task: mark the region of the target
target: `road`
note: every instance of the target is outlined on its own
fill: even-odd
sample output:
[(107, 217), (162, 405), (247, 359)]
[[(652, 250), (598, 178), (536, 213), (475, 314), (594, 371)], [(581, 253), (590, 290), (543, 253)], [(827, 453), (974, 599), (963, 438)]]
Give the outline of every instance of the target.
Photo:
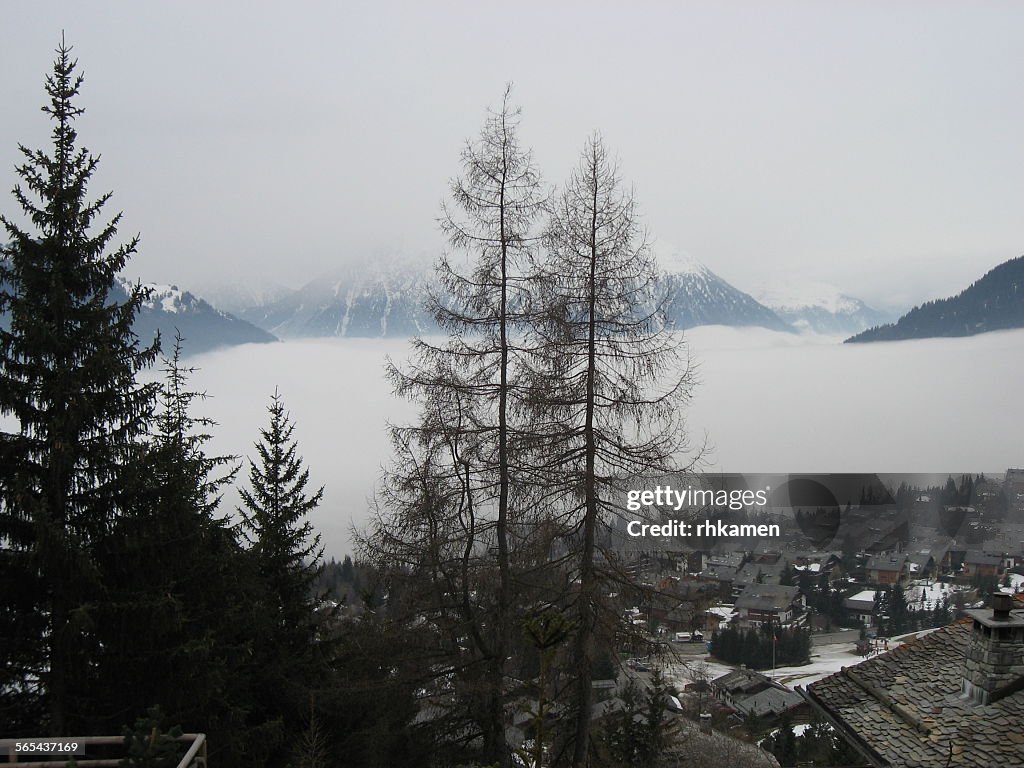
[(836, 632), (824, 633), (815, 633), (811, 635), (812, 643), (814, 647), (844, 643), (855, 643), (859, 637), (859, 631), (855, 629), (849, 629)]

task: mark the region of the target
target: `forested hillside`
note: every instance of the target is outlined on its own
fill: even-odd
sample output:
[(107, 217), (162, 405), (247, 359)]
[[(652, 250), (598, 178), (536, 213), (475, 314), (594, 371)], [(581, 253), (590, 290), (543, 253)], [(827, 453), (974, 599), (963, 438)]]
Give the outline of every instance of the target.
[(959, 294), (950, 298), (931, 301), (914, 308), (895, 323), (872, 328), (850, 338), (847, 343), (938, 337), (968, 336), (986, 332), (1024, 327), (1024, 255), (1000, 264)]

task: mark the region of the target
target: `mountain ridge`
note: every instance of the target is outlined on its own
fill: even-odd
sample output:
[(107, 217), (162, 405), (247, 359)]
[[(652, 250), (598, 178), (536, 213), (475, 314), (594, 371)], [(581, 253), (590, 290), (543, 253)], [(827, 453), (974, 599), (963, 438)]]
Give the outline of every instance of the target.
[(758, 300), (800, 331), (828, 335), (848, 336), (895, 319), (893, 313), (883, 312), (869, 306), (861, 299), (847, 295), (829, 284), (806, 280), (777, 281), (764, 286), (754, 294)]
[[(169, 341), (179, 333), (183, 339), (182, 352), (188, 356), (199, 354), (221, 347), (250, 343), (269, 343), (279, 340), (274, 335), (240, 318), (218, 309), (200, 297), (175, 285), (162, 285), (151, 283), (140, 283), (149, 292), (149, 296), (142, 304), (133, 324), (133, 329), (142, 344), (148, 344), (159, 332), (166, 352)], [(111, 295), (113, 301), (122, 302), (126, 300), (135, 283), (124, 278), (118, 278)]]
[(926, 338), (968, 336), (994, 331), (1024, 327), (1024, 255), (997, 265), (957, 295), (927, 302), (913, 308), (895, 322), (871, 328), (846, 339), (844, 343), (859, 343)]
[[(421, 264), (402, 263), (389, 266), (379, 261), (368, 266), (347, 266), (313, 279), (300, 288), (276, 300), (241, 309), (240, 317), (276, 335), (287, 338), (340, 337), (384, 337), (422, 335), (441, 331), (423, 304), (432, 282), (432, 270)], [(792, 333), (796, 330), (776, 314), (702, 265), (693, 262), (681, 270), (664, 273), (659, 279), (668, 320), (675, 328), (684, 329), (703, 325), (756, 326)]]

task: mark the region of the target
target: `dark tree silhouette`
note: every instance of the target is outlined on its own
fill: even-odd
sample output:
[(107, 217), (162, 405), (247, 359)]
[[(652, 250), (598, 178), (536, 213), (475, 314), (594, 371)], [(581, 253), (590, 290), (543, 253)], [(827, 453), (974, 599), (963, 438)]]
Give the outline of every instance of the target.
[(250, 460), (248, 489), (240, 489), (243, 506), (240, 510), (243, 534), (247, 540), (258, 571), (274, 599), (282, 630), (295, 636), (286, 645), (294, 652), (310, 644), (313, 632), (308, 625), (315, 608), (311, 587), (318, 575), (323, 548), (308, 516), (322, 501), (323, 487), (308, 493), (309, 473), (302, 460), (294, 436), (295, 426), (286, 411), (281, 396), (275, 391), (268, 409), (271, 423), (261, 430), (261, 440), (255, 444), (258, 461)]
[[(0, 414), (12, 418), (17, 427), (0, 435), (3, 457), (0, 481), (0, 558), (25, 590), (14, 602), (6, 588), (0, 598), (5, 607), (2, 634), (10, 628), (26, 633), (9, 643), (0, 638), (6, 668), (9, 653), (17, 681), (40, 679), (47, 704), (46, 730), (62, 734), (81, 722), (89, 707), (88, 669), (94, 650), (90, 613), (100, 594), (94, 550), (125, 506), (138, 445), (147, 428), (155, 387), (136, 384), (136, 374), (155, 360), (158, 344), (140, 350), (131, 327), (145, 295), (139, 287), (131, 289), (124, 304), (112, 299), (116, 276), (136, 250), (137, 238), (111, 251), (120, 215), (103, 224), (99, 222), (110, 193), (89, 201), (86, 191), (100, 159), (77, 145), (75, 121), (84, 110), (75, 103), (82, 82), (69, 48), (62, 42), (45, 86), (50, 102), (42, 108), (53, 122), (51, 153), (19, 146), (25, 162), (15, 169), (21, 181), (12, 192), (28, 225), (0, 216), (9, 241), (0, 252), (0, 314), (7, 318), (0, 326)], [(45, 649), (45, 667), (30, 668), (41, 661), (24, 652), (26, 645)]]

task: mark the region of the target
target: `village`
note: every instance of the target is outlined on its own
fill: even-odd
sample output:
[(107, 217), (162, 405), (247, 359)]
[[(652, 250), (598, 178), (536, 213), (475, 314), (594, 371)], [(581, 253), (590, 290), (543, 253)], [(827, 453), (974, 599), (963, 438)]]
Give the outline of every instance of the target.
[[(948, 688), (934, 713), (976, 720), (978, 711), (957, 706), (976, 686), (969, 682), (965, 658), (1012, 659), (1000, 685), (1023, 680), (1024, 643), (1019, 630), (1007, 642), (1017, 644), (1003, 658), (972, 648), (993, 635), (983, 635), (995, 612), (1024, 616), (1017, 594), (1024, 591), (1024, 471), (1010, 469), (1003, 479), (951, 478), (944, 489), (902, 489), (884, 501), (845, 509), (830, 545), (822, 549), (800, 548), (807, 538), (797, 534), (767, 542), (751, 541), (715, 551), (701, 550), (629, 553), (628, 578), (650, 589), (647, 603), (626, 607), (627, 619), (650, 640), (651, 653), (627, 661), (625, 680), (594, 682), (607, 702), (631, 682), (649, 687), (656, 676), (672, 691), (667, 706), (697, 723), (704, 733), (714, 730), (756, 743), (778, 735), (780, 726), (800, 736), (815, 722), (826, 721), (859, 746), (865, 765), (886, 765), (883, 748), (871, 744), (871, 731), (861, 733), (827, 704), (835, 679), (860, 681), (857, 690), (919, 736), (924, 726), (906, 710), (921, 701), (896, 701), (891, 684), (885, 692), (850, 671), (857, 665), (891, 667), (900, 683), (912, 678), (900, 671), (901, 660), (910, 660), (918, 678), (948, 677)], [(791, 643), (782, 653), (783, 640), (804, 636), (804, 645)], [(1002, 702), (1021, 697), (1002, 689)], [(965, 628), (973, 621), (977, 630), (974, 640)], [(1007, 602), (992, 608), (1001, 595)], [(928, 653), (935, 644), (942, 653)]]

